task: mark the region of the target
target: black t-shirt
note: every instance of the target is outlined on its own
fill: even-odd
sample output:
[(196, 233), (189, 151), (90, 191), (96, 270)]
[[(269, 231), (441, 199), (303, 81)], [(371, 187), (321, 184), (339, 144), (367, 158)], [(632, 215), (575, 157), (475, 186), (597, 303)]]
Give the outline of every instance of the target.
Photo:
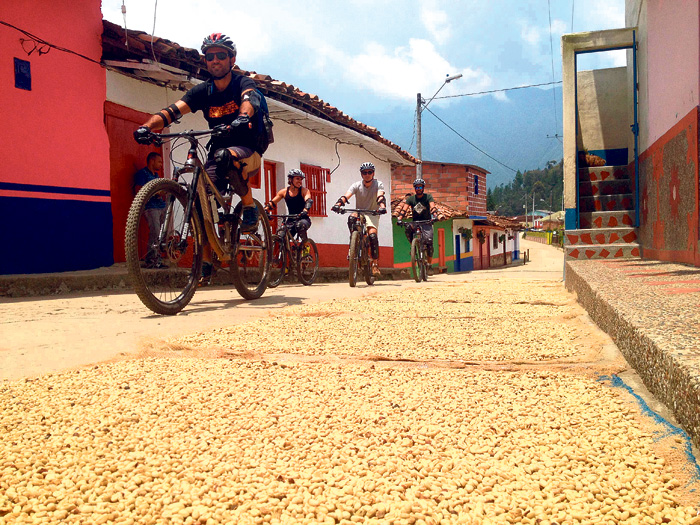
[[(231, 81), (224, 91), (217, 91), (213, 81), (209, 80), (195, 86), (186, 92), (182, 99), (189, 107), (193, 113), (201, 110), (211, 129), (218, 124), (230, 124), (239, 114), (239, 110), (242, 100), (242, 92), (255, 87), (255, 82), (250, 78), (232, 73)], [(212, 158), (215, 151), (223, 147), (242, 146), (255, 150), (255, 136), (253, 130), (242, 125), (233, 129), (231, 134), (225, 137), (213, 137), (209, 144), (209, 157)]]
[(407, 197), (405, 201), (412, 209), (412, 219), (415, 221), (426, 220), (430, 220), (431, 216), (430, 209), (430, 204), (433, 200), (432, 195), (428, 193), (424, 193), (420, 199), (414, 194)]

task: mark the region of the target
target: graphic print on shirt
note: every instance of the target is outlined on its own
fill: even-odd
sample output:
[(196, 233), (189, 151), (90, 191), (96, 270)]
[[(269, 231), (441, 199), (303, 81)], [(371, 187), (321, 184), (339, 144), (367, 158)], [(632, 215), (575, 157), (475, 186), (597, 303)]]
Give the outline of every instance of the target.
[(426, 209), (424, 205), (420, 202), (418, 202), (414, 207), (413, 209), (415, 213), (420, 214), (422, 214)]
[(211, 106), (209, 109), (209, 118), (213, 119), (216, 118), (221, 118), (227, 115), (233, 114), (237, 112), (239, 108), (238, 104), (234, 101), (230, 101), (222, 106)]

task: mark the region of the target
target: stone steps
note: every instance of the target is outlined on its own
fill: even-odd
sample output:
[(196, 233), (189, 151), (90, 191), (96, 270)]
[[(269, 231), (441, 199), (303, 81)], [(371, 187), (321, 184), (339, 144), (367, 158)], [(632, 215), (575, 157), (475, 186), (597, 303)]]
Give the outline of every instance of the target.
[(565, 258), (572, 260), (611, 259), (624, 259), (639, 258), (641, 253), (634, 222), (635, 218), (635, 206), (632, 183), (626, 166), (601, 166), (603, 167), (583, 168), (578, 169), (579, 199), (579, 229), (565, 231)]
[(629, 228), (611, 228), (589, 229), (570, 230), (565, 233), (565, 246), (571, 246), (601, 245), (612, 244), (637, 244), (637, 234), (635, 228), (627, 227)]

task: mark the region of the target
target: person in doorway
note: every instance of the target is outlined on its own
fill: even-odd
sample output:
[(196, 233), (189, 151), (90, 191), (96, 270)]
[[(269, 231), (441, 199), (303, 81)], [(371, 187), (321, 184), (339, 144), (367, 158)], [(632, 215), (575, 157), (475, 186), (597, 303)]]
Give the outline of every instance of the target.
[[(259, 171), (261, 161), (260, 156), (255, 150), (256, 138), (250, 118), (260, 109), (261, 99), (252, 78), (232, 73), (238, 52), (234, 43), (226, 34), (214, 33), (204, 38), (201, 48), (210, 79), (193, 87), (178, 101), (153, 115), (134, 132), (135, 141), (149, 145), (153, 139), (152, 132), (161, 130), (188, 113), (202, 111), (210, 127), (223, 127), (227, 133), (213, 137), (208, 145), (208, 157), (205, 168), (209, 176), (221, 191), (227, 191), (229, 186), (242, 200), (242, 216), (241, 231), (245, 234), (256, 230), (260, 218), (248, 184), (248, 179)], [(207, 245), (203, 250), (202, 286), (210, 284), (212, 269), (212, 256), (211, 247)]]
[(299, 216), (296, 218), (291, 218), (287, 219), (285, 226), (289, 228), (292, 235), (298, 234), (299, 238), (304, 242), (307, 238), (307, 231), (311, 225), (311, 221), (308, 214), (313, 205), (313, 201), (310, 190), (302, 185), (306, 176), (300, 169), (292, 169), (287, 173), (288, 183), (288, 187), (279, 191), (272, 199), (265, 204), (265, 210), (270, 214), (277, 204), (284, 198), (288, 214)]
[[(351, 185), (345, 195), (341, 196), (332, 208), (333, 212), (339, 212), (341, 207), (348, 203), (351, 196), (355, 194), (356, 202), (356, 208), (376, 211), (380, 214), (386, 214), (386, 201), (385, 192), (382, 182), (375, 178), (375, 166), (369, 162), (365, 162), (360, 166), (361, 180)], [(374, 215), (364, 214), (370, 245), (370, 255), (373, 275), (379, 275), (380, 271), (378, 267), (379, 247), (377, 232), (380, 217)], [(358, 213), (353, 213), (348, 219), (348, 225), (351, 235), (355, 228), (355, 224), (358, 219)]]
[[(431, 194), (425, 192), (425, 181), (421, 178), (417, 178), (413, 183), (415, 193), (411, 195), (409, 194), (399, 206), (397, 217), (397, 224), (403, 225), (403, 220), (410, 210), (413, 221), (428, 221), (432, 218), (439, 220), (444, 220), (443, 214), (439, 214), (436, 205)], [(422, 241), (427, 254), (430, 271), (432, 271), (433, 245), (433, 228), (432, 224), (426, 223), (420, 226)], [(404, 229), (409, 242), (411, 244), (417, 228), (409, 222)]]
[[(155, 195), (146, 203), (144, 213), (147, 223), (149, 231), (148, 240), (148, 250), (144, 261), (147, 268), (153, 268), (160, 269), (167, 268), (167, 265), (163, 264), (159, 254), (158, 243), (160, 228), (163, 221), (166, 203), (159, 195)], [(149, 182), (162, 176), (163, 162), (162, 156), (156, 152), (151, 152), (147, 155), (146, 162), (146, 166), (134, 174), (133, 179), (133, 186), (135, 196), (141, 188)]]

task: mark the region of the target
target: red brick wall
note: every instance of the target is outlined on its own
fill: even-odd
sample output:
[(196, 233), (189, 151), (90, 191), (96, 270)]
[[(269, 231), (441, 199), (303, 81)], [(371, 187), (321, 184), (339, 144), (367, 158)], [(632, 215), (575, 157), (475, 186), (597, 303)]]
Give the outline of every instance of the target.
[[(426, 162), (423, 165), (423, 177), (426, 182), (426, 192), (431, 193), (435, 200), (458, 210), (468, 210), (470, 215), (486, 215), (486, 173), (470, 166), (455, 164), (446, 164)], [(392, 198), (401, 198), (407, 193), (413, 193), (412, 183), (416, 175), (416, 167), (399, 166), (392, 168)], [(474, 194), (474, 174), (478, 175), (479, 195)]]

